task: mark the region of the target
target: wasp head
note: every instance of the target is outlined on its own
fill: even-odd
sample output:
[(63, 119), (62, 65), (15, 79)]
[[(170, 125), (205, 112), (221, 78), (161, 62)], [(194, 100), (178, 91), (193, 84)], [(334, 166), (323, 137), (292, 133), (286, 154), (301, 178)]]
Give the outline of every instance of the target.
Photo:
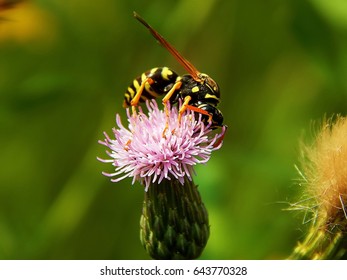
[(198, 76), (200, 80), (202, 90), (200, 91), (203, 92), (205, 94), (204, 98), (207, 103), (210, 103), (216, 105), (219, 103), (220, 96), (220, 92), (218, 84), (209, 76), (208, 75), (203, 73), (199, 73)]
[(209, 76), (208, 75), (203, 73), (199, 73), (198, 76), (198, 77), (201, 81), (201, 83), (202, 83), (209, 87), (211, 91), (215, 92), (218, 97), (220, 97), (219, 88), (218, 84)]

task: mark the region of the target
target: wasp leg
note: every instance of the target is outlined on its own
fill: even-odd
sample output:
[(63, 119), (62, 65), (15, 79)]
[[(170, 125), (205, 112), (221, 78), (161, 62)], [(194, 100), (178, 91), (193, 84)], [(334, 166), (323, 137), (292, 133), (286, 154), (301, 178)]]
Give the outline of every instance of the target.
[(183, 82), (177, 81), (179, 82), (175, 82), (175, 84), (173, 86), (169, 91), (164, 97), (162, 100), (164, 104), (165, 103), (172, 97), (172, 96), (175, 91), (181, 87), (182, 83)]
[(188, 108), (188, 106), (193, 107), (193, 106), (188, 105), (191, 100), (191, 96), (186, 96), (184, 99), (184, 101), (182, 105), (179, 110), (178, 121), (179, 125), (181, 120), (182, 115)]
[(182, 83), (183, 82), (177, 81), (179, 82), (176, 82), (166, 95), (164, 97), (162, 100), (163, 105), (164, 105), (167, 116), (168, 116), (167, 102), (168, 102), (176, 90), (177, 90), (181, 87)]
[[(166, 95), (164, 97), (162, 100), (163, 106), (164, 104), (165, 112), (168, 119), (169, 116), (169, 112), (167, 107), (167, 103), (170, 99), (176, 90), (177, 90), (181, 87), (182, 83), (183, 82), (177, 81), (179, 82), (176, 82)], [(162, 134), (164, 138), (165, 136), (165, 134), (168, 128), (168, 121), (167, 119), (166, 124), (163, 132)]]
[(147, 83), (150, 84), (150, 85), (154, 83), (154, 80), (152, 78), (148, 77), (144, 80), (143, 80), (141, 84), (136, 93), (132, 99), (130, 103), (130, 105), (134, 107), (137, 106), (140, 101), (141, 96), (145, 87), (146, 82)]
[(186, 96), (184, 100), (184, 102), (181, 107), (179, 111), (179, 124), (181, 119), (181, 118), (184, 112), (188, 109), (195, 112), (208, 116), (208, 122), (211, 122), (212, 120), (212, 115), (205, 110), (202, 109), (195, 106), (189, 105), (191, 98), (190, 96)]

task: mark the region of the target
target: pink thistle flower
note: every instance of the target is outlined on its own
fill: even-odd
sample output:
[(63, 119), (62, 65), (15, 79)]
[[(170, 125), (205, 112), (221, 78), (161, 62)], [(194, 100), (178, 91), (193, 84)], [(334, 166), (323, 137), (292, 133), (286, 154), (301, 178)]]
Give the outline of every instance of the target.
[[(131, 110), (127, 109), (128, 124), (127, 128), (122, 124), (120, 116), (116, 114), (116, 123), (119, 128), (113, 128), (114, 140), (104, 131), (105, 139), (98, 142), (110, 149), (105, 152), (111, 158), (107, 159), (98, 158), (101, 162), (110, 163), (115, 167), (115, 172), (111, 173), (103, 172), (103, 175), (110, 177), (112, 182), (118, 182), (127, 177), (133, 177), (132, 184), (137, 181), (145, 185), (146, 192), (152, 182), (160, 184), (164, 179), (169, 180), (178, 180), (183, 186), (186, 177), (191, 181), (194, 173), (194, 165), (201, 163), (206, 163), (210, 158), (212, 151), (219, 149), (222, 145), (222, 141), (225, 130), (224, 126), (220, 133), (211, 133), (210, 124), (205, 125), (201, 115), (188, 110), (183, 114), (179, 125), (178, 122), (178, 109), (175, 107), (169, 109), (169, 116), (167, 116), (165, 111), (159, 109), (155, 99), (146, 103), (148, 110), (148, 114), (145, 114), (140, 107), (138, 113), (132, 115)], [(164, 130), (167, 123), (168, 129)]]

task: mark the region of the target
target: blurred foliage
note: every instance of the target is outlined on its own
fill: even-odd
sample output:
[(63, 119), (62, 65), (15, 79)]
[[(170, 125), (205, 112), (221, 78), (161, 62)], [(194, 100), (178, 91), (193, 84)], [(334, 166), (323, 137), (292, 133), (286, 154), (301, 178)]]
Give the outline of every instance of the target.
[(311, 121), (336, 113), (346, 114), (347, 88), (347, 8), (344, 0), (240, 1), (205, 0), (203, 5), (198, 0), (152, 1), (115, 1), (109, 0), (87, 1), (27, 0), (0, 9), (0, 149), (1, 158), (0, 181), (0, 259), (149, 259), (139, 242), (139, 221), (143, 197), (143, 187), (128, 180), (114, 184), (100, 174), (104, 170), (110, 171), (110, 167), (97, 161), (96, 156), (105, 156), (104, 148), (96, 142), (115, 125), (115, 113), (125, 114), (121, 106), (124, 92), (131, 80), (144, 71), (156, 66), (168, 66), (183, 74), (184, 70), (149, 34), (132, 16), (132, 11), (136, 10), (200, 69), (213, 77), (220, 84), (222, 96), (221, 110), (229, 127), (223, 148), (215, 153), (208, 164), (196, 167), (197, 175), (195, 179), (210, 215), (211, 237), (201, 259), (285, 259), (302, 233), (301, 217), (283, 210), (300, 197), (300, 187), (293, 179), (299, 177), (294, 167), (299, 153), (298, 142), (304, 131), (310, 130)]

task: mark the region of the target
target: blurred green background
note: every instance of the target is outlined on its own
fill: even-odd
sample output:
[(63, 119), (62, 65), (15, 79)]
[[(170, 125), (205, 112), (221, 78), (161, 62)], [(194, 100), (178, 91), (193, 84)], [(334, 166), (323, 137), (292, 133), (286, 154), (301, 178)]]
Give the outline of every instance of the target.
[(299, 177), (293, 165), (298, 163), (300, 137), (312, 128), (310, 120), (319, 120), (334, 113), (347, 114), (347, 2), (342, 0), (241, 1), (237, 0), (116, 1), (108, 0), (89, 1), (75, 0), (67, 1), (26, 1), (0, 13), (0, 153), (1, 157), (0, 180), (0, 259), (149, 259), (139, 240), (139, 222), (144, 190), (139, 184), (131, 187), (131, 179), (114, 184), (101, 174), (102, 170), (111, 172), (111, 167), (97, 161), (96, 156), (105, 157), (105, 148), (96, 142), (115, 125), (115, 113), (126, 116), (122, 106), (123, 95), (128, 84), (142, 72), (156, 66), (168, 66), (183, 74), (184, 70), (149, 34), (132, 16), (132, 11), (136, 10), (202, 72), (207, 73), (219, 83), (222, 96), (221, 110), (229, 127), (223, 148), (215, 153), (207, 165), (197, 167), (195, 179), (210, 215), (211, 237), (201, 259), (282, 259), (287, 257), (294, 245), (303, 233), (302, 215), (284, 210), (299, 198), (301, 190), (295, 179)]

